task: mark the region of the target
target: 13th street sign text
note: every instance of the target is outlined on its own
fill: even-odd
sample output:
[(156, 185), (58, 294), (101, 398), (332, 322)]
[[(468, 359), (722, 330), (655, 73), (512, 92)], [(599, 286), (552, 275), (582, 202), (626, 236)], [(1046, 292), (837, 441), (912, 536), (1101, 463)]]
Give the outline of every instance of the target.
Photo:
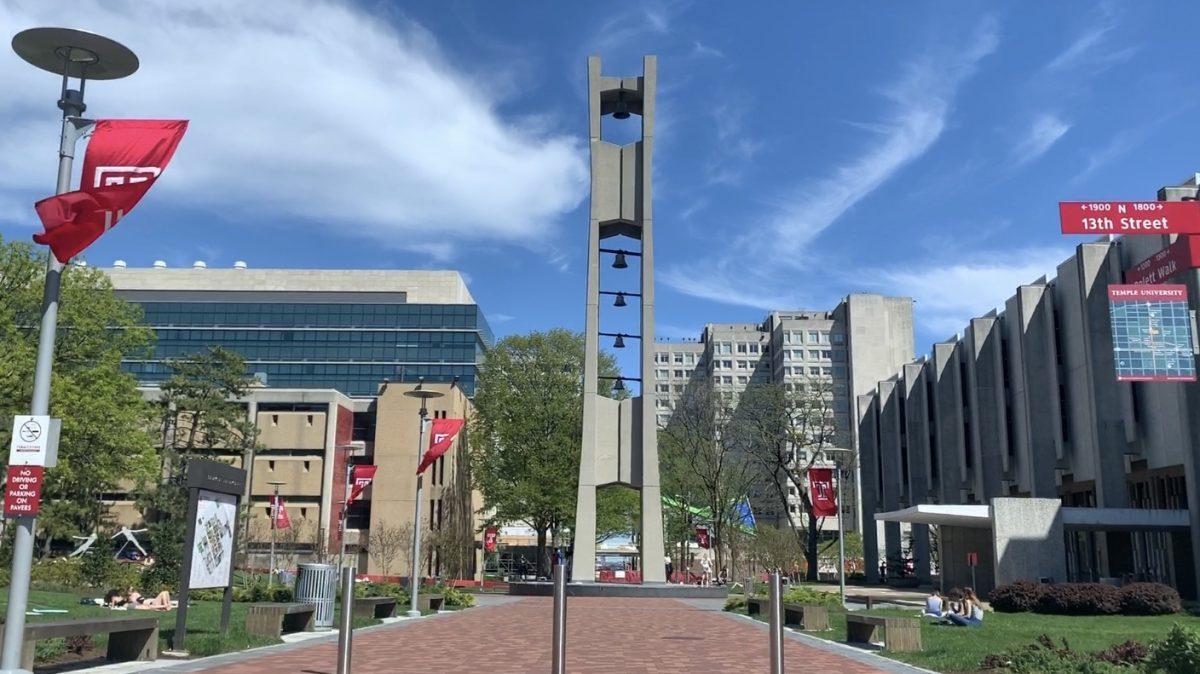
[(1113, 234), (1136, 235), (1159, 234), (1200, 234), (1200, 202), (1162, 202), (1158, 201), (1122, 202), (1095, 201), (1091, 202), (1060, 202), (1060, 221), (1062, 234), (1085, 234), (1096, 235)]

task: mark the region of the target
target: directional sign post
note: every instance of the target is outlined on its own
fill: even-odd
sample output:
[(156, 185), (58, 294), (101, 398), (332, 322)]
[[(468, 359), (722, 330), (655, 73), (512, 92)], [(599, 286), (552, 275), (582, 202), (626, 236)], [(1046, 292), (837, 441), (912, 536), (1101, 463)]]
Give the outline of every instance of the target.
[(1125, 272), (1124, 279), (1126, 284), (1135, 285), (1163, 283), (1183, 271), (1200, 267), (1200, 236), (1185, 235), (1178, 238), (1174, 243), (1151, 256)]
[(1200, 202), (1193, 201), (1185, 202), (1147, 201), (1127, 202), (1094, 201), (1090, 202), (1060, 202), (1060, 221), (1062, 234), (1089, 234), (1093, 235), (1116, 234), (1159, 234), (1200, 234)]

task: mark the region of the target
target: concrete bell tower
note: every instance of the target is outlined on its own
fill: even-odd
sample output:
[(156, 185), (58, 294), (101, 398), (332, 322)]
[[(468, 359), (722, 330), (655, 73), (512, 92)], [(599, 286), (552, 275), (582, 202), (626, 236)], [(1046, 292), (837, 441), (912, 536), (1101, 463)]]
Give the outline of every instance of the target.
[[(595, 576), (596, 488), (616, 483), (639, 489), (641, 506), (640, 567), (644, 582), (665, 583), (664, 550), (653, 371), (654, 305), (651, 170), (656, 82), (656, 56), (644, 56), (642, 76), (614, 77), (601, 75), (601, 59), (595, 55), (588, 59), (588, 88), (591, 182), (585, 334), (583, 427), (572, 574), (573, 581), (591, 582)], [(622, 388), (625, 381), (641, 381), (640, 396), (619, 401), (604, 394), (612, 390), (614, 381), (598, 377), (599, 336), (637, 340), (640, 353), (638, 375), (617, 377), (616, 385)], [(601, 294), (615, 297), (616, 306), (626, 306), (625, 297), (638, 299), (629, 306), (640, 306), (640, 335), (600, 332), (599, 305)], [(628, 258), (640, 258), (640, 285), (638, 293), (601, 290), (601, 254), (613, 254), (613, 273), (628, 273)], [(620, 147), (601, 138), (601, 119), (607, 114), (619, 120), (635, 115), (641, 118), (641, 139)]]

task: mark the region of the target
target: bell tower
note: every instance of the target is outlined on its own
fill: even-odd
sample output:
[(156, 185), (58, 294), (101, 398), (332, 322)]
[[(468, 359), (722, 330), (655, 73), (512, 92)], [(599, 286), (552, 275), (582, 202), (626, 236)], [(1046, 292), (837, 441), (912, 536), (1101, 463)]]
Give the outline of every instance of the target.
[[(644, 56), (642, 76), (616, 77), (602, 75), (600, 57), (588, 58), (589, 141), (591, 181), (586, 304), (583, 424), (572, 574), (573, 581), (591, 582), (595, 576), (596, 488), (617, 483), (639, 490), (641, 503), (640, 566), (644, 582), (666, 582), (653, 372), (654, 306), (651, 169), (656, 85), (656, 56)], [(622, 345), (626, 339), (636, 340), (639, 351), (637, 374), (600, 378), (598, 372), (599, 336), (613, 337)], [(640, 306), (640, 334), (601, 332), (599, 305), (601, 295), (615, 297), (615, 307)], [(601, 138), (601, 119), (607, 114), (620, 121), (636, 114), (641, 120), (641, 139), (618, 146)], [(629, 273), (631, 258), (639, 262), (639, 292), (601, 290), (601, 257), (612, 255), (614, 274)], [(627, 381), (639, 381), (640, 396), (618, 400), (607, 394), (624, 389)]]

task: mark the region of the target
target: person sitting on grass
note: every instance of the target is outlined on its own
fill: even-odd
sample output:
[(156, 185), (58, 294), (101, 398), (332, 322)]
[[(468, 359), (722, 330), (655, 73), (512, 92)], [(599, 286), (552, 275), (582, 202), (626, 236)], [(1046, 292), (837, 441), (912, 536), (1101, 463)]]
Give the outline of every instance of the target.
[(973, 590), (969, 588), (964, 588), (963, 592), (964, 596), (961, 611), (957, 613), (953, 612), (946, 614), (946, 618), (952, 625), (971, 627), (980, 627), (983, 623), (983, 609), (980, 601)]
[(935, 589), (925, 601), (925, 607), (921, 617), (931, 617), (940, 619), (947, 613), (945, 602), (939, 591)]
[(130, 587), (124, 596), (117, 589), (110, 589), (105, 596), (105, 605), (111, 608), (132, 608), (136, 610), (153, 610), (166, 611), (171, 609), (174, 605), (168, 592), (164, 590), (153, 598), (147, 598)]

